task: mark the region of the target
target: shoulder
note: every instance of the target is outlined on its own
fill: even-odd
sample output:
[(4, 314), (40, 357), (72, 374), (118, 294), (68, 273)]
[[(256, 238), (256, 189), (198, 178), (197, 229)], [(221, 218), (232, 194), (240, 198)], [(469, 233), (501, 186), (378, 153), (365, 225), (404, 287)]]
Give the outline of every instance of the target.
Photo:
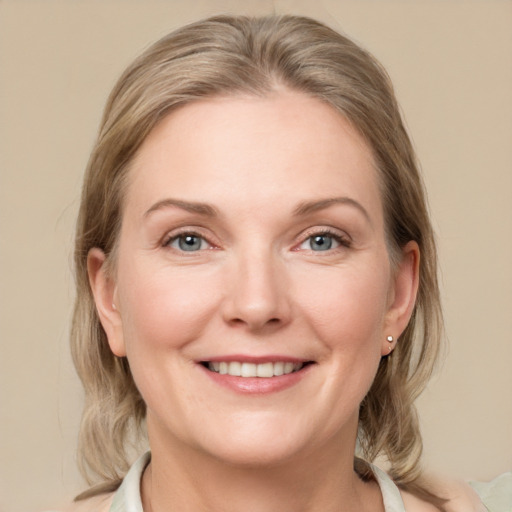
[[(469, 485), (461, 481), (453, 480), (429, 479), (428, 487), (431, 492), (447, 500), (443, 507), (445, 512), (488, 512), (479, 497)], [(439, 512), (439, 508), (425, 501), (406, 491), (401, 491), (403, 501), (407, 512)]]
[(110, 507), (113, 499), (114, 493), (108, 493), (95, 496), (82, 500), (76, 501), (65, 507), (59, 510), (58, 512), (109, 512)]
[(406, 491), (400, 490), (404, 504), (406, 512), (439, 512), (439, 509), (430, 503), (427, 502)]
[(473, 489), (477, 492), (481, 499), (488, 509), (494, 512), (508, 512), (512, 511), (512, 471), (510, 471), (501, 475), (489, 482), (469, 482)]

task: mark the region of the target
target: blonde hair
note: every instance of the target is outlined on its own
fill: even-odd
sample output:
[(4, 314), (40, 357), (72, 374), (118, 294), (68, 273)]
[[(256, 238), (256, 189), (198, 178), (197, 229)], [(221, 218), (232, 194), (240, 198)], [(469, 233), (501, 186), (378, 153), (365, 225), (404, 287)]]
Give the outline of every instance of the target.
[(115, 250), (122, 214), (124, 184), (133, 158), (145, 138), (160, 120), (178, 106), (206, 97), (243, 93), (263, 96), (283, 85), (326, 102), (352, 123), (372, 148), (381, 183), (389, 249), (392, 261), (408, 241), (417, 241), (421, 252), (419, 290), (413, 315), (391, 356), (382, 358), (374, 383), (360, 407), (359, 441), (358, 448), (362, 457), (371, 462), (380, 454), (388, 459), (391, 474), (397, 484), (419, 494), (423, 492), (419, 483), (422, 442), (413, 402), (423, 389), (431, 374), (439, 351), (442, 323), (437, 276), (436, 250), (423, 187), (412, 146), (405, 129), (389, 78), (379, 63), (367, 52), (339, 33), (312, 19), (292, 16), (272, 16), (259, 18), (218, 16), (183, 27), (158, 41), (133, 62), (119, 79), (107, 102), (98, 138), (91, 155), (85, 176), (76, 234), (75, 261), (77, 293), (71, 337), (74, 362), (85, 389), (85, 404), (79, 442), (79, 463), (88, 483), (101, 481), (102, 485), (81, 497), (117, 487), (129, 466), (128, 446), (140, 438), (144, 431), (145, 405), (134, 383), (127, 359), (115, 357), (110, 350), (97, 314), (87, 276), (87, 254), (92, 247), (102, 248), (110, 264), (115, 264)]

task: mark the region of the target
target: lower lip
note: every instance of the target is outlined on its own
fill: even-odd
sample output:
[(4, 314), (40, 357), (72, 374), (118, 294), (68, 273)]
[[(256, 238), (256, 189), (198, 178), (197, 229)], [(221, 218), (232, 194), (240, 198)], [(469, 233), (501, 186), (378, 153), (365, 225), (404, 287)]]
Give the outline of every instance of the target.
[(313, 365), (309, 364), (300, 370), (289, 374), (267, 378), (257, 377), (241, 377), (222, 374), (209, 370), (203, 366), (199, 365), (202, 370), (206, 373), (209, 378), (216, 383), (235, 392), (246, 394), (266, 394), (278, 392), (289, 388), (299, 383), (307, 374)]

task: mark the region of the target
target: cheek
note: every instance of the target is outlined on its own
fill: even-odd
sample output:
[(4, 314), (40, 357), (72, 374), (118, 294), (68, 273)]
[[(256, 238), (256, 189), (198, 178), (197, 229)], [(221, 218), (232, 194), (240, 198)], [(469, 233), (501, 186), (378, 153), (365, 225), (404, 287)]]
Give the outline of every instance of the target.
[(136, 271), (127, 267), (126, 279), (121, 273), (119, 282), (127, 285), (119, 287), (120, 303), (123, 315), (123, 331), (128, 352), (148, 348), (156, 349), (177, 348), (199, 337), (205, 325), (217, 308), (217, 300), (218, 291), (221, 287), (217, 276), (213, 275), (208, 276), (202, 271), (172, 268), (168, 266), (139, 266)]
[(312, 323), (322, 330), (329, 331), (332, 335), (352, 332), (355, 336), (359, 331), (357, 338), (365, 339), (369, 333), (382, 328), (387, 308), (389, 283), (389, 272), (384, 268), (376, 269), (362, 269), (355, 268), (333, 269), (329, 272), (319, 273), (303, 277), (301, 286), (297, 287), (295, 292), (301, 305), (302, 313), (308, 317)]
[[(202, 407), (197, 403), (198, 397), (193, 395), (189, 382), (180, 377), (190, 370), (189, 346), (193, 346), (195, 341), (201, 337), (214, 314), (218, 309), (218, 290), (222, 288), (213, 277), (209, 278), (201, 272), (189, 272), (163, 265), (139, 265), (137, 269), (132, 268), (120, 268), (119, 295), (123, 321), (123, 333), (126, 351), (135, 382), (150, 411), (161, 411), (162, 404), (173, 403), (171, 410), (187, 410)], [(175, 414), (168, 420), (179, 431), (179, 416)]]

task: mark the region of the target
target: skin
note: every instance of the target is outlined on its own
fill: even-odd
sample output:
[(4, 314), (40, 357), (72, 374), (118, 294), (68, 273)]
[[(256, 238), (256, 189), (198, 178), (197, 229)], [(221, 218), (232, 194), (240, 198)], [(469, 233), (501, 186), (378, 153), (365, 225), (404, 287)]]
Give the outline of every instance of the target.
[[(93, 248), (88, 259), (90, 279), (101, 321), (114, 354), (128, 357), (135, 381), (148, 407), (147, 424), (153, 459), (142, 480), (144, 510), (221, 511), (383, 511), (382, 498), (375, 483), (363, 483), (352, 470), (359, 405), (370, 387), (380, 360), (395, 345), (385, 339), (390, 334), (396, 340), (409, 321), (417, 290), (419, 251), (414, 241), (405, 246), (398, 269), (391, 269), (385, 236), (383, 209), (372, 153), (365, 142), (342, 116), (319, 100), (283, 89), (264, 98), (242, 96), (210, 99), (192, 103), (170, 114), (149, 134), (131, 167), (114, 273), (107, 274), (103, 252)], [(217, 384), (199, 362), (236, 354), (240, 357), (295, 358), (312, 362), (297, 382), (281, 390), (267, 393), (244, 393)], [(197, 250), (183, 252), (185, 234), (196, 236)], [(325, 245), (329, 250), (318, 250), (314, 236)]]

